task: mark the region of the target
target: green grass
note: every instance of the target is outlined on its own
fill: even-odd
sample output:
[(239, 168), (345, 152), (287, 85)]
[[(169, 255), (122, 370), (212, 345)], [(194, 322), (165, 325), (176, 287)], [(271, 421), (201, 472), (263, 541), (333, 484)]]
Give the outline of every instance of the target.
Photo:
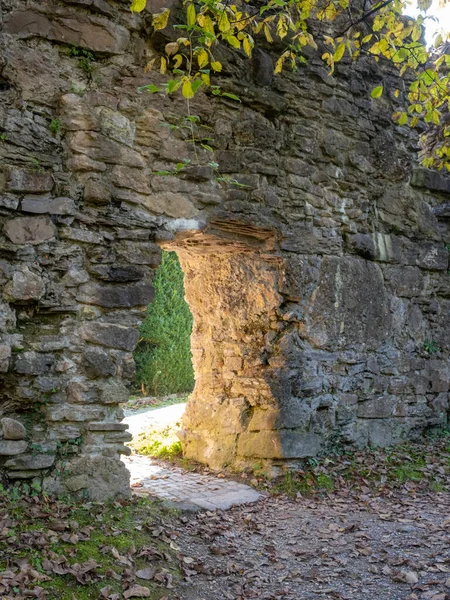
[(140, 329), (141, 337), (135, 352), (135, 357), (137, 372), (137, 382), (145, 394), (159, 396), (177, 393), (190, 393), (194, 385), (194, 376), (190, 348), (190, 338), (193, 321), (189, 308), (184, 298), (184, 276), (177, 255), (173, 252), (163, 252), (161, 264), (156, 271), (154, 279), (155, 297), (147, 312), (147, 316)]
[(162, 428), (154, 428), (139, 434), (137, 440), (130, 444), (136, 453), (163, 459), (170, 459), (181, 456), (182, 452), (181, 443), (176, 435), (176, 433), (179, 428), (176, 424), (166, 426)]

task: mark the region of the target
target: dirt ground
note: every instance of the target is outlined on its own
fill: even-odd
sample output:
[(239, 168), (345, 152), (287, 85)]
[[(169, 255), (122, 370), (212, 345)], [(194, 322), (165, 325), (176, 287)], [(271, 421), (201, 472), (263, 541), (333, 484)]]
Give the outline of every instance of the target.
[(183, 517), (174, 527), (173, 539), (183, 557), (185, 580), (177, 583), (173, 596), (185, 600), (225, 600), (255, 599), (311, 600), (318, 598), (350, 600), (450, 600), (450, 497), (449, 493), (394, 494), (389, 497), (378, 497), (364, 491), (353, 494), (330, 494), (323, 498), (290, 500), (283, 497), (268, 497), (253, 505), (238, 507), (226, 512), (209, 512)]

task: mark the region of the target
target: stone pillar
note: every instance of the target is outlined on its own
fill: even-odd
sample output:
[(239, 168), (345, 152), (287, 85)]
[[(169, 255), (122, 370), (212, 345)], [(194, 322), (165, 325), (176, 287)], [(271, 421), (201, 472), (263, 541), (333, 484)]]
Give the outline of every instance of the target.
[(180, 434), (184, 455), (217, 468), (241, 464), (249, 457), (281, 458), (276, 429), (276, 415), (278, 411), (278, 400), (271, 387), (271, 380), (280, 365), (276, 364), (274, 346), (279, 328), (277, 311), (283, 299), (278, 290), (281, 273), (279, 260), (250, 249), (234, 248), (232, 244), (221, 245), (217, 244), (200, 244), (197, 248), (177, 249), (185, 276), (186, 298), (194, 318), (191, 344), (195, 374), (195, 390), (189, 399)]

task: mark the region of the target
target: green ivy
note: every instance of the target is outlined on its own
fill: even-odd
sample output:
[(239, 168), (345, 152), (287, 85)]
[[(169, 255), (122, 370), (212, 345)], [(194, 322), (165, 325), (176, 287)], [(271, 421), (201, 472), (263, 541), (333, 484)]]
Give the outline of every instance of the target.
[(176, 252), (163, 252), (161, 264), (156, 271), (154, 280), (155, 294), (154, 300), (148, 308), (148, 315), (140, 329), (141, 338), (135, 353), (138, 384), (143, 387), (146, 393), (157, 396), (192, 391), (194, 384), (194, 374), (191, 357), (190, 346), (190, 338), (193, 320), (188, 306), (184, 298), (184, 277)]

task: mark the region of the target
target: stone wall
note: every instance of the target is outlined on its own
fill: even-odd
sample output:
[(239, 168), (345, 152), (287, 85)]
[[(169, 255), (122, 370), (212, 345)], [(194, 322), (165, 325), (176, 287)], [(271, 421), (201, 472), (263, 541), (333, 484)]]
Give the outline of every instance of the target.
[[(48, 491), (75, 492), (95, 499), (128, 493), (128, 474), (119, 459), (128, 438), (120, 405), (134, 376), (133, 350), (145, 307), (152, 299), (152, 275), (160, 259), (160, 245), (178, 251), (186, 277), (186, 293), (195, 321), (192, 344), (197, 380), (181, 433), (186, 454), (215, 466), (252, 464), (263, 459), (293, 459), (325, 453), (339, 445), (388, 445), (447, 424), (449, 408), (450, 278), (448, 274), (449, 182), (441, 175), (414, 168), (415, 140), (390, 120), (399, 81), (373, 63), (342, 64), (333, 79), (316, 59), (297, 72), (274, 77), (269, 54), (259, 49), (251, 62), (223, 49), (226, 66), (217, 83), (241, 97), (242, 103), (199, 94), (191, 110), (202, 118), (197, 135), (212, 139), (213, 155), (199, 148), (198, 163), (186, 131), (179, 123), (186, 111), (181, 98), (138, 93), (138, 86), (165, 80), (159, 73), (144, 73), (144, 67), (165, 40), (151, 30), (152, 3), (142, 15), (131, 14), (125, 0), (7, 1), (1, 3), (0, 70), (0, 384), (2, 423), (0, 466), (6, 480), (40, 478)], [(193, 162), (177, 176), (160, 175), (186, 158)], [(383, 80), (387, 94), (383, 100), (371, 100), (369, 91)], [(241, 185), (218, 181), (210, 160), (218, 161), (221, 174)]]

